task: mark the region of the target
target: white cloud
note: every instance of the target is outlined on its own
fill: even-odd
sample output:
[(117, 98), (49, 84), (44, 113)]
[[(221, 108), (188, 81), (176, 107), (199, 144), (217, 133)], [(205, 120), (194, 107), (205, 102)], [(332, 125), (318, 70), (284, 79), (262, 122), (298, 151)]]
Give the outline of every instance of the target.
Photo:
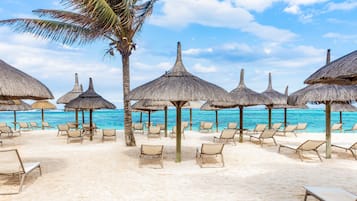
[(226, 51), (238, 51), (242, 53), (250, 53), (254, 52), (253, 48), (247, 44), (239, 43), (231, 42), (233, 43), (229, 43), (223, 44), (222, 49)]
[(298, 14), (302, 11), (300, 11), (300, 7), (297, 5), (290, 5), (284, 9), (284, 12), (292, 14)]
[(195, 72), (204, 73), (212, 73), (217, 72), (217, 68), (214, 66), (204, 66), (201, 64), (198, 63), (194, 65), (193, 68)]
[[(322, 3), (327, 1), (329, 0), (282, 0), (285, 1), (288, 5), (284, 10), (284, 12), (291, 14), (297, 15), (303, 13), (301, 9), (302, 6), (310, 6), (316, 4)], [(301, 20), (306, 22), (310, 20), (312, 16), (311, 15), (311, 14), (305, 14), (301, 17), (300, 18)]]
[(236, 5), (248, 10), (253, 10), (259, 12), (261, 12), (272, 6), (273, 3), (278, 1), (280, 0), (235, 0), (233, 1)]
[(323, 37), (326, 38), (342, 41), (356, 41), (357, 39), (357, 34), (350, 34), (352, 35), (347, 34), (343, 34), (332, 32), (330, 32), (325, 34), (324, 33)]
[(154, 14), (150, 19), (150, 23), (160, 26), (175, 28), (181, 28), (189, 25), (190, 24), (198, 24), (211, 27), (220, 27), (236, 29), (253, 34), (254, 35), (265, 40), (284, 42), (288, 41), (295, 37), (296, 35), (290, 31), (266, 25), (262, 25), (256, 22), (253, 15), (252, 15), (246, 10), (240, 7), (235, 6), (229, 1), (207, 0), (194, 0), (196, 1), (188, 0), (175, 1), (169, 0), (161, 0), (162, 10), (159, 14)]
[(354, 0), (348, 0), (340, 3), (330, 2), (328, 5), (328, 9), (329, 11), (342, 10), (352, 10), (356, 8), (357, 8), (357, 2)]
[(213, 52), (213, 48), (206, 48), (202, 49), (194, 48), (190, 48), (192, 49), (183, 50), (182, 53), (188, 55), (196, 55), (204, 53), (211, 53)]

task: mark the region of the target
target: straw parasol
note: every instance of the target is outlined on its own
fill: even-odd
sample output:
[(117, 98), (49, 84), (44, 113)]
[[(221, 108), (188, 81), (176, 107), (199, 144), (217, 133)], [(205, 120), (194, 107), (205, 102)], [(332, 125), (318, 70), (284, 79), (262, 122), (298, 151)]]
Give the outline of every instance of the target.
[(35, 102), (31, 105), (32, 109), (41, 109), (42, 125), (42, 129), (44, 129), (43, 123), (44, 121), (44, 110), (47, 109), (56, 109), (56, 106), (47, 100), (40, 100)]
[(92, 78), (89, 78), (89, 86), (87, 90), (81, 94), (76, 98), (72, 100), (64, 106), (67, 108), (80, 109), (85, 109), (89, 110), (90, 114), (90, 140), (94, 139), (93, 138), (93, 129), (92, 114), (94, 109), (116, 109), (115, 105), (111, 103), (103, 98), (98, 94), (94, 90)]
[(267, 105), (271, 104), (271, 100), (267, 97), (246, 87), (245, 83), (244, 82), (244, 69), (241, 69), (239, 85), (229, 93), (231, 96), (233, 100), (232, 102), (217, 102), (215, 101), (211, 103), (214, 105), (220, 107), (227, 107), (225, 108), (234, 107), (239, 107), (240, 121), (240, 131), (239, 142), (243, 142), (243, 108), (245, 107), (259, 105)]
[(146, 100), (140, 100), (133, 104), (131, 107), (134, 111), (138, 111), (143, 112), (141, 111), (148, 112), (148, 127), (152, 126), (151, 125), (151, 112), (159, 111), (160, 110), (164, 110), (164, 106), (151, 106), (146, 103), (148, 101)]
[(218, 116), (218, 110), (222, 109), (217, 107), (216, 107), (212, 105), (212, 102), (208, 101), (207, 102), (203, 104), (200, 108), (200, 110), (213, 111), (215, 111), (216, 131), (217, 133), (218, 131), (218, 123), (219, 125)]
[[(72, 100), (78, 97), (83, 91), (82, 87), (79, 84), (78, 79), (78, 75), (79, 74), (75, 73), (75, 83), (73, 89), (62, 96), (58, 99), (56, 103), (59, 104), (66, 104), (70, 102)], [(78, 127), (78, 109), (75, 109), (75, 117), (76, 127)]]
[[(350, 53), (335, 60), (331, 62), (328, 62), (314, 73), (307, 78), (304, 83), (309, 84), (322, 83), (337, 84), (348, 85), (353, 84), (357, 84), (357, 50)], [(327, 60), (330, 60), (330, 49), (328, 49), (328, 55)]]
[(190, 101), (188, 102), (181, 108), (186, 109), (184, 108), (189, 109), (190, 121), (190, 130), (192, 130), (193, 121), (192, 120), (192, 109), (197, 108), (195, 109), (199, 109), (202, 105), (203, 104), (199, 101)]
[(176, 62), (172, 69), (158, 78), (151, 81), (132, 90), (130, 96), (131, 100), (138, 100), (145, 99), (163, 101), (170, 101), (176, 108), (176, 137), (176, 162), (181, 162), (181, 108), (189, 101), (213, 100), (217, 99), (221, 101), (230, 101), (230, 96), (224, 89), (197, 77), (188, 72), (183, 65), (181, 53), (181, 45), (178, 41)]
[(343, 123), (342, 120), (342, 112), (356, 112), (357, 110), (357, 108), (351, 104), (331, 104), (331, 111), (334, 112), (339, 112), (340, 121), (341, 125)]
[(8, 105), (0, 104), (0, 111), (13, 111), (14, 115), (14, 129), (16, 130), (17, 121), (16, 118), (16, 111), (23, 111), (30, 110), (32, 109), (30, 105), (21, 100), (15, 100), (14, 103), (16, 104)]
[(36, 100), (47, 99), (52, 99), (54, 98), (50, 90), (46, 86), (36, 79), (21, 71), (13, 67), (6, 63), (2, 60), (0, 60), (0, 87), (1, 85), (0, 94), (0, 99), (32, 99)]
[(270, 98), (271, 102), (271, 104), (267, 105), (268, 111), (268, 120), (269, 118), (268, 124), (270, 130), (272, 123), (272, 121), (271, 123), (272, 115), (272, 109), (273, 105), (278, 105), (287, 104), (287, 96), (277, 91), (272, 88), (272, 81), (271, 74), (269, 71), (269, 80), (267, 89), (263, 92), (261, 93), (264, 95), (269, 98)]

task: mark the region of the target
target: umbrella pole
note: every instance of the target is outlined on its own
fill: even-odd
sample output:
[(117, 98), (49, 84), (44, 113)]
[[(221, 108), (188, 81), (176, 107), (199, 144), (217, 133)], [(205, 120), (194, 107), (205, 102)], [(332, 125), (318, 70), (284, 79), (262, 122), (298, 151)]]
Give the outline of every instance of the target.
[(84, 110), (82, 110), (82, 124), (84, 124), (85, 123)]
[(75, 119), (76, 125), (76, 129), (78, 129), (78, 109), (75, 109)]
[(284, 108), (284, 126), (286, 129), (287, 125), (287, 108)]
[(94, 140), (93, 139), (93, 129), (92, 124), (93, 126), (92, 121), (92, 115), (93, 109), (91, 109), (89, 110), (90, 114), (90, 129), (89, 127), (90, 131), (90, 141)]
[(164, 107), (164, 113), (165, 111), (164, 115), (165, 113), (165, 137), (167, 137), (167, 121), (168, 115), (167, 106)]
[(331, 103), (332, 102), (328, 101), (325, 103), (326, 121), (326, 158), (329, 159), (331, 158), (331, 124), (330, 126), (331, 122)]
[(16, 124), (17, 126), (16, 121), (16, 111), (14, 109), (13, 113), (14, 111), (14, 129), (16, 132)]
[(142, 112), (140, 112), (140, 118), (139, 122), (142, 123)]
[(272, 119), (272, 110), (271, 106), (268, 106), (268, 128), (271, 129), (272, 125), (272, 121), (271, 123)]
[(148, 114), (148, 129), (151, 125), (151, 111), (149, 111)]
[(342, 112), (340, 110), (340, 122), (342, 125)]
[(43, 126), (44, 118), (44, 109), (41, 109), (42, 121), (42, 130), (44, 130), (44, 124)]
[(190, 113), (190, 131), (192, 131), (192, 124), (193, 126), (192, 119), (192, 108), (189, 109)]
[(175, 104), (176, 110), (176, 162), (181, 162), (181, 128), (181, 110), (182, 106), (187, 102), (185, 101), (178, 101), (176, 102), (172, 102), (174, 106)]
[(218, 132), (218, 110), (215, 110), (216, 124), (216, 132)]
[(239, 142), (242, 143), (243, 141), (243, 106), (239, 106), (240, 116), (240, 120), (239, 125), (240, 123), (240, 129)]

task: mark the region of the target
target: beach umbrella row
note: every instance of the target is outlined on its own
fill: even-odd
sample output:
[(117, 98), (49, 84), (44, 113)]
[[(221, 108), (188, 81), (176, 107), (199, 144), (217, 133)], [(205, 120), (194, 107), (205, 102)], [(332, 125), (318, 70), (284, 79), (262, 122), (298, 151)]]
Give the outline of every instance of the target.
[(13, 105), (0, 104), (0, 111), (13, 111), (14, 115), (14, 122), (13, 120), (14, 126), (15, 131), (16, 129), (17, 122), (16, 117), (16, 112), (19, 111), (23, 111), (30, 110), (32, 109), (30, 105), (21, 100), (15, 100)]
[(44, 129), (44, 125), (43, 122), (45, 121), (44, 116), (44, 110), (51, 109), (56, 109), (56, 106), (47, 100), (40, 100), (35, 102), (31, 105), (32, 109), (41, 109), (42, 128), (42, 130)]

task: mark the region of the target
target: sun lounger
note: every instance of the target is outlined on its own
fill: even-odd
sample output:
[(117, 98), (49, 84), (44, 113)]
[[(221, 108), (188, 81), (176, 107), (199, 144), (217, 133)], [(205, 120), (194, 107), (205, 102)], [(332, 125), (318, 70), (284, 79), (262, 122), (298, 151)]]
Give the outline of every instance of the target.
[(75, 122), (68, 122), (66, 123), (70, 130), (71, 129), (77, 129), (78, 128), (78, 124)]
[(245, 133), (249, 135), (254, 134), (259, 134), (261, 133), (266, 129), (267, 125), (265, 124), (257, 124), (255, 128), (252, 130), (246, 130)]
[(344, 130), (347, 131), (353, 131), (351, 132), (357, 131), (357, 123), (353, 125), (351, 129)]
[(331, 130), (332, 131), (338, 131), (336, 130), (342, 131), (342, 124), (340, 123), (336, 123), (332, 125)]
[(25, 122), (19, 122), (19, 127), (20, 131), (29, 131), (30, 129), (29, 125)]
[(298, 123), (296, 127), (296, 131), (301, 131), (306, 129), (307, 127), (307, 123)]
[(276, 135), (276, 130), (274, 129), (267, 129), (265, 130), (260, 134), (256, 134), (250, 135), (250, 140), (251, 142), (252, 138), (254, 138), (259, 140), (261, 146), (263, 146), (264, 140), (267, 139), (272, 139), (275, 145), (277, 145), (276, 141), (274, 137), (275, 133)]
[(235, 129), (223, 129), (219, 137), (215, 137), (214, 135), (213, 142), (219, 141), (217, 142), (223, 142), (221, 141), (226, 142), (231, 141), (236, 145), (235, 139), (234, 138), (237, 130)]
[(49, 123), (45, 121), (43, 122), (42, 123), (42, 127), (45, 128), (54, 128), (50, 125), (49, 124)]
[(150, 126), (148, 130), (147, 138), (148, 136), (148, 138), (152, 138), (159, 137), (161, 140), (161, 136), (160, 127), (156, 126)]
[(165, 124), (158, 124), (160, 123), (156, 124), (156, 126), (160, 127), (160, 131), (165, 131)]
[(307, 196), (312, 196), (321, 201), (357, 201), (357, 195), (356, 195), (341, 188), (334, 187), (330, 187), (310, 186), (304, 186), (305, 190), (306, 188), (305, 194), (304, 201), (307, 201)]
[(59, 124), (58, 126), (57, 124), (58, 131), (57, 136), (61, 135), (63, 134), (68, 135), (69, 129), (70, 131), (68, 124)]
[(212, 132), (213, 123), (211, 122), (201, 122), (200, 125), (199, 132)]
[(8, 126), (6, 122), (0, 122), (0, 127), (4, 127)]
[(102, 129), (102, 142), (104, 142), (104, 139), (107, 138), (114, 138), (115, 142), (116, 140), (116, 130), (114, 129)]
[(67, 143), (68, 143), (72, 140), (79, 140), (82, 145), (83, 141), (83, 136), (81, 130), (69, 130), (68, 132), (67, 139)]
[(5, 127), (0, 127), (0, 135), (5, 134), (7, 134), (9, 136), (14, 136), (14, 134), (18, 134), (19, 136), (21, 135), (20, 131), (14, 131), (10, 128), (12, 127), (7, 126)]
[(12, 149), (8, 150), (0, 150), (0, 174), (15, 176), (18, 175), (20, 180), (20, 183), (18, 192), (10, 193), (2, 193), (5, 194), (16, 194), (21, 192), (26, 176), (33, 171), (33, 170), (38, 168), (39, 170), (40, 175), (42, 174), (41, 169), (40, 162), (24, 163), (21, 158), (19, 154), (17, 149)]
[(142, 164), (143, 160), (148, 159), (154, 160), (158, 160), (160, 164), (161, 168), (163, 168), (163, 152), (164, 146), (162, 145), (146, 145), (142, 144), (141, 146), (139, 160), (139, 167), (142, 167)]
[(230, 129), (237, 129), (237, 125), (239, 125), (235, 122), (230, 122), (227, 124), (227, 128)]
[(205, 164), (208, 160), (209, 159), (220, 157), (221, 161), (221, 167), (225, 167), (223, 166), (225, 165), (222, 151), (223, 151), (224, 144), (217, 143), (211, 144), (207, 144), (203, 143), (201, 146), (201, 148), (197, 148), (196, 151), (196, 160), (199, 164), (202, 169), (204, 162)]
[(183, 129), (189, 128), (188, 127), (188, 122), (186, 121), (181, 123)]
[(278, 130), (281, 128), (282, 124), (283, 123), (274, 123), (272, 126), (273, 129)]
[(279, 135), (281, 132), (285, 137), (287, 133), (292, 133), (296, 136), (297, 136), (295, 131), (297, 127), (297, 125), (289, 125), (282, 130), (283, 131), (278, 131)]
[(36, 122), (31, 122), (29, 123), (31, 127), (32, 128), (34, 129), (35, 128), (40, 128), (37, 124)]
[[(176, 126), (173, 126), (172, 131), (170, 133), (170, 137), (175, 138), (176, 138), (176, 129), (177, 131)], [(184, 131), (184, 127), (181, 126), (181, 135), (184, 140), (185, 138)]]
[(143, 123), (135, 123), (132, 125), (133, 133), (138, 132), (142, 133), (140, 134), (144, 134), (144, 132)]
[(307, 151), (314, 151), (317, 155), (319, 158), (321, 162), (322, 160), (322, 159), (319, 154), (318, 149), (319, 147), (325, 143), (325, 141), (321, 140), (307, 140), (301, 144), (297, 146), (293, 145), (287, 145), (279, 144), (278, 151), (280, 154), (280, 149), (282, 148), (286, 148), (294, 150), (298, 154), (301, 161), (303, 161), (303, 157), (302, 152)]
[(352, 144), (347, 145), (349, 144), (333, 144), (330, 146), (336, 147), (342, 149), (344, 149), (346, 151), (350, 151), (355, 159), (357, 160), (357, 142), (355, 142), (355, 143), (351, 145)]

